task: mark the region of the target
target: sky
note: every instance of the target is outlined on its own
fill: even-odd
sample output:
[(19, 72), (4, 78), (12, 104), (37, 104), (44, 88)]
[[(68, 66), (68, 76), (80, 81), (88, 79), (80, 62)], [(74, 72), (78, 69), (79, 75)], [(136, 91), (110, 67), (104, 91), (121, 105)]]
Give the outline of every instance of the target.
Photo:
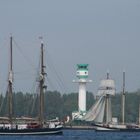
[(110, 77), (115, 80), (117, 93), (122, 90), (122, 74), (125, 69), (126, 75), (126, 91), (137, 91), (140, 87), (140, 37), (140, 0), (63, 0), (21, 0), (23, 1), (15, 0), (1, 0), (0, 3), (0, 91), (4, 93), (7, 87), (8, 70), (9, 60), (9, 38), (11, 33), (14, 39), (13, 47), (14, 59), (14, 90), (17, 91), (31, 92), (35, 86), (36, 77), (40, 53), (40, 43), (39, 36), (42, 36), (45, 46), (45, 61), (46, 65), (48, 90), (57, 90), (63, 93), (78, 92), (78, 84), (72, 82), (73, 79), (76, 79), (76, 64), (83, 63), (89, 64), (89, 79), (93, 80), (93, 82), (87, 85), (87, 90), (96, 93), (100, 80), (106, 78), (106, 72), (110, 71)]

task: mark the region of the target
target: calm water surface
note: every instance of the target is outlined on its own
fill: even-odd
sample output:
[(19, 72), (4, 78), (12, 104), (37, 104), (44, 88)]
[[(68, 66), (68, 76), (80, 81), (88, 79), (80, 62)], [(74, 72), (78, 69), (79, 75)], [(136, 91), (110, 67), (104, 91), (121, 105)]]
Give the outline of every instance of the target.
[(133, 131), (132, 133), (126, 132), (112, 132), (108, 133), (102, 132), (94, 132), (94, 130), (64, 130), (64, 134), (61, 136), (0, 136), (0, 140), (140, 140), (140, 132), (134, 133)]

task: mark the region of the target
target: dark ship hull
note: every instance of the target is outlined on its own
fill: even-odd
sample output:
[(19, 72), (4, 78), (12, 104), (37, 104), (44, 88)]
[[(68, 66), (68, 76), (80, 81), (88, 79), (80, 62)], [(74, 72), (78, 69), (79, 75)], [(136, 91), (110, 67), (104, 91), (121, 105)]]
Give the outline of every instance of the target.
[(9, 129), (5, 128), (7, 129), (1, 128), (0, 131), (0, 135), (62, 135), (62, 128), (40, 128), (26, 129)]

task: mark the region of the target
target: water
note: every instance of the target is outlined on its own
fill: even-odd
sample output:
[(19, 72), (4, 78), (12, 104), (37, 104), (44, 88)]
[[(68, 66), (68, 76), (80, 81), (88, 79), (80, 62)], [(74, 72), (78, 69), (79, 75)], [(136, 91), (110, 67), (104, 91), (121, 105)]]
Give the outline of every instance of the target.
[(0, 136), (0, 140), (140, 140), (140, 132), (110, 132), (104, 133), (106, 132), (96, 132), (93, 130), (64, 130), (64, 134), (61, 136)]

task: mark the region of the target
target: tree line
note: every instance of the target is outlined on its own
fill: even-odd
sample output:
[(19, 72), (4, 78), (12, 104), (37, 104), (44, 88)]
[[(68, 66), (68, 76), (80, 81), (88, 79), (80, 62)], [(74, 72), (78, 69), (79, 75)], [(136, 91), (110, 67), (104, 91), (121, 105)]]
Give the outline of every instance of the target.
[[(44, 96), (44, 116), (48, 119), (53, 119), (57, 117), (58, 117), (62, 120), (67, 116), (71, 116), (72, 112), (78, 110), (78, 93), (63, 94), (63, 96), (61, 93), (57, 91), (47, 91)], [(36, 117), (38, 116), (38, 112), (39, 106), (38, 96), (33, 94), (20, 92), (16, 92), (18, 93), (13, 93), (13, 106), (14, 110), (13, 111), (14, 116), (19, 117), (23, 116), (30, 117)], [(126, 105), (125, 114), (126, 112), (125, 118), (126, 122), (137, 122), (138, 120), (139, 111), (140, 95), (140, 90), (136, 91), (138, 92), (133, 92), (131, 93), (127, 92), (126, 95)], [(113, 117), (117, 117), (121, 122), (121, 94), (117, 93), (113, 98), (112, 96), (112, 109)], [(8, 101), (7, 96), (0, 95), (0, 115), (1, 117), (6, 116), (8, 116)], [(87, 110), (95, 103), (95, 99), (93, 93), (89, 92), (87, 92)]]

